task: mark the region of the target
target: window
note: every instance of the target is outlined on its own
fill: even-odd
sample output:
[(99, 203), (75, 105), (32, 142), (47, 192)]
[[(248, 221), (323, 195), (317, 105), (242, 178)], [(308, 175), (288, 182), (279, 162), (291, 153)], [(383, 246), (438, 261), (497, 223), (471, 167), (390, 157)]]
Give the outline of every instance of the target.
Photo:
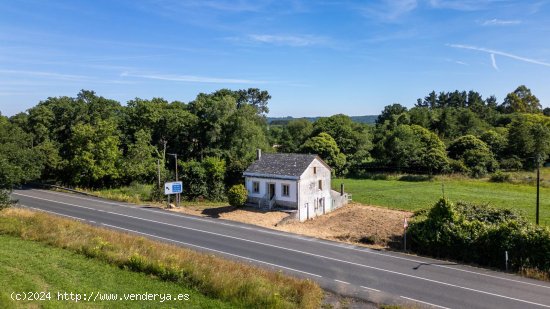
[(319, 180), (318, 182), (318, 186), (319, 190), (322, 190), (322, 180)]
[(315, 167), (313, 167), (313, 173), (316, 174), (317, 170), (317, 168)]
[(289, 185), (287, 184), (282, 184), (282, 195), (285, 196), (289, 196)]
[(255, 193), (259, 193), (260, 189), (260, 185), (259, 182), (253, 182), (253, 192)]

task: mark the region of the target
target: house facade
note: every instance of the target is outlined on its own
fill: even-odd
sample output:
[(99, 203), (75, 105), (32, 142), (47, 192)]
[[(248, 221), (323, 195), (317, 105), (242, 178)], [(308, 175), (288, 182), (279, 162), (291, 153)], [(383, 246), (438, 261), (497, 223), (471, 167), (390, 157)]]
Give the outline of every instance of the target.
[(347, 203), (347, 193), (331, 190), (331, 168), (321, 159), (317, 155), (305, 154), (285, 154), (281, 153), (263, 154), (258, 150), (257, 159), (243, 174), (248, 194), (247, 204), (258, 208), (267, 209), (281, 208), (294, 210), (297, 218), (302, 221), (327, 213)]

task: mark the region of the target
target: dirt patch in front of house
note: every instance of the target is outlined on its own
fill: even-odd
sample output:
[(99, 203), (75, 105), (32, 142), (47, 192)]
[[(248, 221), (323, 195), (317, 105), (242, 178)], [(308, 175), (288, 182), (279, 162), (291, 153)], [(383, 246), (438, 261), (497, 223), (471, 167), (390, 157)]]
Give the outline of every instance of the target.
[(195, 215), (236, 221), (303, 235), (355, 244), (359, 244), (379, 248), (391, 246), (398, 246), (403, 232), (403, 220), (412, 216), (411, 212), (395, 210), (373, 206), (369, 206), (356, 203), (352, 203), (328, 214), (301, 223), (294, 220), (288, 220), (289, 214), (281, 211), (261, 211), (252, 207), (237, 208), (229, 206), (210, 208), (188, 206), (171, 210), (175, 211)]

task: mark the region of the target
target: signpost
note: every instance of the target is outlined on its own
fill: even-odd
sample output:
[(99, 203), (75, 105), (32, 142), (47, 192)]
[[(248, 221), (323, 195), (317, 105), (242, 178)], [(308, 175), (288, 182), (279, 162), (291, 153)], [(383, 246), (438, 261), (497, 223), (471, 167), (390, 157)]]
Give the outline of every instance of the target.
[(178, 181), (174, 182), (169, 182), (165, 183), (164, 187), (165, 191), (165, 195), (168, 195), (168, 204), (170, 201), (170, 195), (174, 194), (178, 194), (182, 193), (183, 189), (183, 186), (181, 181)]

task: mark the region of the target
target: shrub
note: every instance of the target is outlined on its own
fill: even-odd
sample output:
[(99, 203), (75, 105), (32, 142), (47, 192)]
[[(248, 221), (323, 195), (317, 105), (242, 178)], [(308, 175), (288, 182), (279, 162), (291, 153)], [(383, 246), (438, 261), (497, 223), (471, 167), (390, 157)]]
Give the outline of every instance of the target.
[(501, 160), (500, 165), (502, 169), (510, 171), (518, 171), (522, 169), (523, 167), (523, 163), (518, 157), (514, 156), (512, 157)]
[(550, 229), (534, 225), (526, 220), (522, 215), (512, 210), (492, 208), (486, 205), (478, 205), (469, 203), (459, 202), (455, 205), (446, 199), (441, 199), (428, 211), (415, 213), (414, 219), (410, 223), (408, 232), (411, 240), (411, 247), (414, 251), (438, 257), (450, 258), (494, 267), (505, 268), (504, 255), (507, 250), (509, 254), (509, 266), (513, 269), (519, 270), (528, 268), (550, 273)]
[(0, 189), (0, 210), (10, 207), (13, 203), (10, 197), (9, 193), (10, 193), (9, 191), (4, 189)]
[(231, 187), (228, 191), (228, 196), (229, 204), (236, 207), (244, 205), (247, 199), (248, 192), (244, 185), (240, 184), (239, 185), (235, 185)]
[(501, 171), (497, 171), (491, 175), (490, 180), (492, 182), (509, 182), (510, 178), (510, 174), (505, 173)]

